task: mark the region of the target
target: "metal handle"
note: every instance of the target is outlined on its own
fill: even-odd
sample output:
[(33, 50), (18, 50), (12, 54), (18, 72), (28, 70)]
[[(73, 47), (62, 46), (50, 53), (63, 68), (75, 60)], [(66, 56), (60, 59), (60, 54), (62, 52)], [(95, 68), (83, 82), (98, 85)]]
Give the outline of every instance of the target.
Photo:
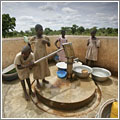
[(35, 64), (51, 56), (61, 51), (62, 50), (64, 49), (62, 48), (60, 49), (58, 49), (58, 50), (51, 53), (46, 56), (43, 57), (35, 61), (34, 64)]

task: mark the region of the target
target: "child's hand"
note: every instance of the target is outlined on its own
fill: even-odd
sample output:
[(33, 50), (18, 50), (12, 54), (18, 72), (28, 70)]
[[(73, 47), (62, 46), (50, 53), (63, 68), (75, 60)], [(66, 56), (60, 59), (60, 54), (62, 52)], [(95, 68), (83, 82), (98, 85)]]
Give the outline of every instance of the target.
[(47, 44), (50, 48), (50, 42), (46, 40), (42, 40), (42, 43), (45, 44)]
[(34, 62), (30, 62), (29, 64), (29, 68), (32, 68), (34, 66)]

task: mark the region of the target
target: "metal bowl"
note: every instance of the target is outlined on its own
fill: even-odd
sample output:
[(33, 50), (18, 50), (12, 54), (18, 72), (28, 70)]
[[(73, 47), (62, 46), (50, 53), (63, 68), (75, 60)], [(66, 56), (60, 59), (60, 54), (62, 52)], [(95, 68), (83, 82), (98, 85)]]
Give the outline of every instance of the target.
[(112, 99), (107, 100), (104, 104), (103, 102), (103, 104), (100, 108), (96, 116), (96, 118), (110, 118), (111, 109), (112, 105), (113, 102), (118, 101), (118, 100), (114, 98)]
[[(74, 71), (75, 75), (81, 78), (88, 78), (89, 76), (92, 72), (92, 68), (88, 67), (90, 66), (83, 65), (79, 65), (81, 66), (77, 66), (73, 68), (73, 73)], [(82, 73), (82, 70), (87, 70), (89, 72), (87, 73)]]
[[(63, 62), (59, 62), (55, 65), (59, 68), (58, 69), (66, 70), (67, 68), (67, 63)], [(77, 66), (78, 66), (82, 65), (82, 62), (76, 62), (74, 63), (73, 64), (73, 68)]]
[(98, 81), (106, 81), (108, 78), (109, 77), (111, 76), (111, 72), (109, 70), (102, 68), (96, 67), (91, 68), (93, 69), (92, 75), (92, 79)]

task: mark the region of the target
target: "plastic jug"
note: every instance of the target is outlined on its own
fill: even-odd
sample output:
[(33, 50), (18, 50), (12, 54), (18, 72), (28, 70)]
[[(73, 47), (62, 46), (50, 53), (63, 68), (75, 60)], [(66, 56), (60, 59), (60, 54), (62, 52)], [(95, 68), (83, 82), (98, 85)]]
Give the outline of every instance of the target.
[(112, 105), (111, 109), (110, 118), (118, 118), (118, 102), (113, 102)]

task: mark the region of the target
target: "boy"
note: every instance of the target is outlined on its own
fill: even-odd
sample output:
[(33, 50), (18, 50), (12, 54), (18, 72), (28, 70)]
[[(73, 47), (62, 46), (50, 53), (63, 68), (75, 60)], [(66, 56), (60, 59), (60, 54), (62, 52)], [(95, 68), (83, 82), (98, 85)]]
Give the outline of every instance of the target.
[[(55, 45), (58, 49), (61, 48), (62, 48), (62, 44), (67, 42), (67, 40), (65, 36), (65, 31), (63, 30), (62, 29), (61, 34), (62, 36), (56, 40)], [(63, 62), (67, 62), (67, 58), (65, 57), (65, 53), (63, 49), (62, 52), (61, 50), (58, 54), (59, 57), (59, 61)], [(57, 45), (58, 41), (60, 45), (60, 46)]]
[(89, 40), (88, 38), (87, 46), (86, 57), (85, 56), (86, 60), (86, 64), (92, 67), (94, 66), (94, 62), (97, 61), (98, 51), (99, 46), (100, 48), (100, 40), (99, 40), (95, 37), (96, 33), (96, 30), (94, 30), (91, 32), (91, 36)]
[(29, 94), (33, 96), (34, 96), (34, 93), (32, 91), (29, 77), (30, 75), (30, 68), (33, 66), (34, 62), (33, 64), (34, 58), (33, 53), (31, 53), (31, 49), (28, 45), (24, 47), (21, 52), (18, 53), (15, 58), (14, 63), (18, 74), (19, 78), (21, 81), (21, 85), (22, 85), (25, 96), (25, 98), (28, 102), (29, 98), (29, 96), (26, 89), (25, 82), (25, 78), (28, 85), (29, 89)]
[[(36, 36), (32, 37), (29, 41), (28, 45), (31, 46), (32, 43), (34, 43), (34, 51), (35, 61), (47, 55), (46, 47), (47, 46), (45, 45), (50, 46), (50, 42), (48, 37), (44, 36), (43, 35), (43, 27), (39, 24), (38, 24), (35, 26)], [(41, 78), (43, 83), (47, 83), (48, 84), (49, 82), (45, 80), (45, 77), (50, 76), (50, 72), (48, 64), (48, 60), (46, 59), (36, 64), (33, 69), (33, 76), (36, 81), (37, 79), (37, 87), (40, 88), (39, 78), (40, 80)]]

